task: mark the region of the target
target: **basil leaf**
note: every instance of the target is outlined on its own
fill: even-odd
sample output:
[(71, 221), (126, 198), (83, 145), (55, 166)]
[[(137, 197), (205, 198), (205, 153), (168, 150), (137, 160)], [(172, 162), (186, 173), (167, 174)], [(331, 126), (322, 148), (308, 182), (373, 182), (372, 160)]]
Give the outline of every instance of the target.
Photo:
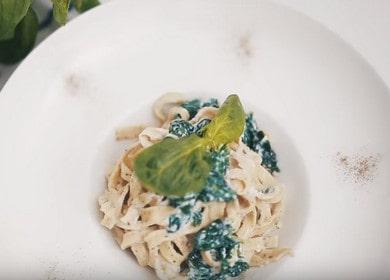
[(199, 192), (205, 186), (208, 175), (211, 169), (211, 165), (204, 140), (193, 133), (191, 136), (178, 139), (167, 138), (160, 142), (142, 151), (135, 160), (135, 171), (139, 179), (144, 183), (145, 187), (154, 192), (165, 195), (173, 195), (182, 196), (190, 192)]
[[(214, 182), (208, 182), (207, 179), (212, 168), (209, 150), (231, 142), (237, 140), (243, 132), (245, 123), (245, 115), (240, 101), (237, 95), (230, 95), (223, 104), (215, 118), (205, 127), (205, 132), (202, 138), (196, 134), (192, 134), (179, 139), (167, 138), (160, 142), (142, 151), (135, 160), (135, 171), (139, 179), (150, 190), (165, 195), (171, 195), (182, 196), (191, 192), (199, 192), (207, 185), (212, 185), (214, 194), (223, 186)], [(176, 132), (183, 132), (175, 129)]]
[(26, 15), (16, 27), (14, 36), (11, 40), (0, 41), (0, 62), (8, 64), (14, 63), (24, 58), (31, 50), (34, 46), (39, 24), (37, 16), (33, 9), (29, 8)]
[(99, 5), (100, 4), (99, 0), (73, 0), (72, 2), (76, 10), (81, 13), (86, 11), (94, 7)]
[(210, 141), (212, 146), (215, 148), (221, 145), (230, 143), (237, 140), (241, 135), (244, 129), (245, 123), (245, 113), (243, 109), (242, 105), (237, 95), (230, 95), (225, 101), (222, 105), (217, 114), (211, 122), (206, 128), (205, 132), (204, 137)]
[(31, 4), (32, 0), (0, 0), (0, 40), (6, 40), (10, 39), (14, 37), (14, 30), (18, 24), (26, 14)]
[(53, 6), (53, 14), (55, 19), (59, 24), (63, 25), (66, 23), (67, 19), (69, 6), (70, 4), (70, 0), (52, 0)]

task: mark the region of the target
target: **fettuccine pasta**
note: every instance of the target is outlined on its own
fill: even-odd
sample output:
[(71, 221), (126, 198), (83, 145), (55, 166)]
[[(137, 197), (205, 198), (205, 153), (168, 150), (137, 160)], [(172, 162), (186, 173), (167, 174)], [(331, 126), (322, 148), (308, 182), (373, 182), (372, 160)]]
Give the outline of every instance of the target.
[[(242, 264), (240, 272), (246, 269), (246, 265), (256, 268), (279, 260), (284, 256), (292, 253), (289, 248), (279, 248), (278, 232), (281, 226), (281, 219), (283, 211), (283, 187), (263, 164), (262, 153), (254, 150), (244, 143), (245, 138), (229, 144), (225, 147), (228, 164), (224, 178), (231, 197), (227, 199), (216, 199), (209, 195), (207, 199), (192, 198), (185, 202), (191, 203), (191, 213), (184, 212), (185, 207), (180, 208), (172, 206), (172, 199), (149, 191), (143, 185), (134, 173), (134, 160), (141, 151), (168, 137), (179, 138), (171, 130), (172, 122), (179, 119), (195, 126), (205, 120), (212, 120), (218, 111), (217, 106), (203, 106), (194, 113), (183, 105), (185, 99), (179, 94), (166, 94), (156, 102), (153, 110), (160, 123), (159, 127), (136, 126), (119, 129), (116, 136), (118, 140), (129, 139), (134, 141), (123, 154), (109, 174), (107, 180), (107, 187), (98, 200), (103, 217), (101, 224), (111, 230), (121, 249), (132, 251), (139, 265), (152, 267), (160, 279), (202, 279), (201, 269), (212, 275), (236, 276), (237, 272), (232, 272), (233, 268), (238, 268), (237, 261)], [(226, 262), (216, 255), (215, 250), (201, 250), (194, 244), (210, 233), (204, 230), (228, 226), (230, 233), (229, 238), (237, 243), (230, 251), (230, 256)], [(173, 221), (181, 222), (173, 226)], [(200, 268), (194, 264), (198, 261)]]

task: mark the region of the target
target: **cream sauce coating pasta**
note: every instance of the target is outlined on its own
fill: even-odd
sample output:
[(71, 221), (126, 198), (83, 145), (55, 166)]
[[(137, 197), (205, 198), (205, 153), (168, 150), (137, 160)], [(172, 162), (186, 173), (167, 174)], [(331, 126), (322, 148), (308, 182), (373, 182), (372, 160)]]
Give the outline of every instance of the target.
[[(279, 247), (278, 237), (283, 209), (283, 186), (261, 165), (262, 159), (259, 153), (254, 152), (241, 141), (229, 145), (230, 153), (229, 158), (230, 164), (225, 177), (226, 181), (235, 192), (237, 196), (235, 200), (228, 202), (196, 202), (196, 209), (203, 209), (202, 219), (199, 225), (185, 224), (176, 232), (170, 234), (167, 230), (170, 216), (177, 210), (169, 205), (167, 199), (162, 196), (148, 191), (136, 177), (133, 167), (134, 158), (142, 150), (164, 139), (169, 133), (168, 129), (171, 121), (179, 114), (182, 119), (195, 123), (203, 119), (212, 119), (219, 110), (213, 107), (205, 107), (199, 110), (195, 117), (189, 120), (189, 112), (179, 105), (185, 99), (178, 93), (163, 95), (155, 104), (154, 110), (156, 117), (161, 121), (161, 127), (148, 127), (140, 126), (124, 128), (117, 131), (117, 139), (137, 139), (134, 143), (125, 151), (108, 176), (107, 181), (107, 187), (98, 200), (103, 217), (101, 224), (111, 230), (121, 249), (132, 251), (139, 265), (152, 267), (156, 272), (157, 276), (162, 279), (188, 279), (181, 266), (186, 263), (188, 256), (193, 248), (193, 238), (196, 233), (217, 219), (223, 219), (229, 221), (233, 229), (233, 236), (239, 240), (241, 255), (250, 266), (261, 266), (280, 260), (283, 256), (291, 254), (290, 249)], [(222, 263), (215, 261), (210, 252), (206, 251), (201, 253), (203, 261), (210, 266), (218, 270)]]

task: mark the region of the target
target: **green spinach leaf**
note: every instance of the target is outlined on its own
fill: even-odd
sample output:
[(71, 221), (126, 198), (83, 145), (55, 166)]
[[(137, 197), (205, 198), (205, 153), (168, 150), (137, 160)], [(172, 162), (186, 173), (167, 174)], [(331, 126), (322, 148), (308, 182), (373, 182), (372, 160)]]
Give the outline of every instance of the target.
[(213, 147), (216, 148), (221, 145), (230, 143), (237, 140), (243, 132), (245, 124), (245, 113), (243, 109), (242, 105), (237, 95), (230, 95), (222, 105), (214, 119), (211, 122), (206, 128), (206, 130), (204, 134), (204, 138), (208, 139)]
[(16, 27), (25, 16), (31, 4), (32, 0), (0, 0), (0, 40), (8, 40), (14, 37), (14, 31)]
[(14, 63), (20, 60), (26, 56), (31, 50), (34, 46), (37, 33), (38, 29), (38, 19), (36, 14), (31, 7), (28, 10), (26, 15), (16, 27), (14, 37), (8, 40), (0, 41), (0, 62), (8, 64)]
[(72, 2), (77, 11), (81, 13), (86, 11), (90, 9), (99, 5), (100, 4), (99, 0), (73, 0)]
[(211, 169), (211, 163), (206, 152), (206, 146), (203, 139), (194, 134), (184, 138), (178, 139), (167, 138), (160, 142), (142, 151), (135, 160), (135, 171), (138, 177), (145, 185), (150, 190), (163, 195), (173, 195), (182, 196), (189, 192), (199, 192), (205, 186), (208, 175)]
[(52, 0), (53, 6), (53, 14), (55, 19), (59, 24), (63, 25), (66, 23), (68, 14), (68, 11), (70, 3), (71, 0)]

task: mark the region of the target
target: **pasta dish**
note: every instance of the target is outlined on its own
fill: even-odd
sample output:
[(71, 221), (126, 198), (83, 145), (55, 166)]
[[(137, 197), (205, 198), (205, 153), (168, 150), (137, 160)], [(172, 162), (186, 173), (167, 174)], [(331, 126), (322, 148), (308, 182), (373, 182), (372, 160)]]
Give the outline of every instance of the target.
[(160, 279), (203, 279), (220, 280), (238, 276), (250, 267), (260, 267), (279, 260), (290, 253), (290, 249), (279, 247), (278, 237), (283, 209), (283, 188), (274, 176), (279, 170), (275, 153), (266, 134), (257, 127), (253, 114), (244, 112), (238, 96), (232, 95), (220, 106), (216, 98), (205, 101), (197, 99), (188, 101), (180, 94), (170, 93), (164, 95), (154, 103), (153, 111), (161, 125), (157, 127), (131, 126), (119, 129), (116, 135), (118, 140), (133, 140), (107, 177), (107, 187), (99, 199), (100, 210), (103, 214), (102, 225), (111, 230), (121, 249), (132, 251), (139, 265), (152, 267)]

